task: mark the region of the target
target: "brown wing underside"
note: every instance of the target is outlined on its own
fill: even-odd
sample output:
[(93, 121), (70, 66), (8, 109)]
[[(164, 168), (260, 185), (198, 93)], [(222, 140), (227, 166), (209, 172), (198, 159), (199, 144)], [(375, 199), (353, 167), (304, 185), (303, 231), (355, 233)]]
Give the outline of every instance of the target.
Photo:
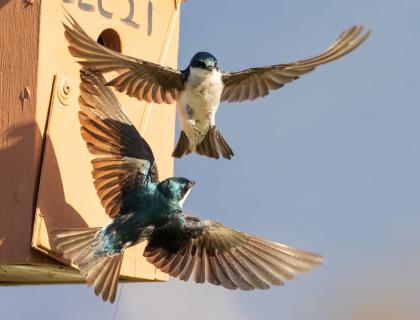
[(125, 92), (132, 97), (149, 102), (162, 103), (173, 103), (178, 99), (180, 92), (183, 88), (184, 78), (181, 72), (177, 70), (140, 59), (124, 55), (114, 51), (101, 45), (91, 38), (87, 34), (69, 13), (65, 13), (69, 24), (64, 24), (65, 32), (65, 36), (69, 43), (69, 50), (72, 55), (82, 59), (78, 62), (86, 68), (92, 68), (102, 72), (116, 71), (120, 74), (107, 84), (114, 86), (119, 92)]
[(335, 60), (351, 52), (365, 41), (369, 35), (370, 31), (363, 33), (363, 26), (353, 26), (343, 32), (331, 46), (326, 51), (321, 54), (311, 58), (286, 64), (273, 65), (257, 68), (252, 68), (237, 72), (223, 74), (223, 81), (225, 85), (222, 94), (221, 101), (232, 102), (240, 102), (246, 100), (251, 100), (268, 95), (271, 90), (275, 90), (281, 88), (286, 84), (313, 70), (318, 66)]
[(319, 265), (322, 260), (320, 256), (260, 238), (228, 228), (219, 223), (207, 220), (203, 221), (192, 217), (186, 217), (182, 228), (169, 227), (157, 228), (152, 235), (144, 254), (147, 260), (163, 271), (186, 282), (191, 277), (198, 283), (208, 282), (231, 289), (251, 290), (256, 289), (266, 289), (273, 285), (282, 285), (284, 281), (294, 278), (296, 273), (307, 271), (313, 267)]
[(153, 154), (151, 148), (141, 136), (125, 114), (110, 88), (105, 85), (105, 80), (100, 73), (90, 70), (81, 70), (81, 77), (80, 94), (79, 103), (80, 107), (79, 118), (81, 125), (81, 134), (85, 141), (90, 152), (101, 156), (92, 160), (94, 184), (102, 204), (111, 218), (121, 213), (123, 208), (129, 209), (130, 205), (126, 202), (133, 197), (127, 196), (142, 186), (146, 179), (158, 183), (158, 173)]

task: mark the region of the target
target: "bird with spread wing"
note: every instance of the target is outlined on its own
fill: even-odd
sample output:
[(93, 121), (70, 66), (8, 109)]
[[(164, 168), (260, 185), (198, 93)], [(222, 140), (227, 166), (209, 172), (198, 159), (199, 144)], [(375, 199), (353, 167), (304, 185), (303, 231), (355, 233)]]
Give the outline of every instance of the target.
[(216, 127), (215, 116), (220, 102), (239, 102), (247, 100), (251, 100), (268, 95), (271, 90), (275, 90), (311, 71), (320, 65), (333, 61), (351, 52), (365, 41), (371, 32), (363, 32), (363, 26), (354, 26), (344, 31), (328, 49), (321, 54), (311, 58), (284, 64), (279, 64), (247, 69), (237, 72), (225, 72), (219, 70), (217, 59), (211, 54), (207, 52), (200, 52), (194, 55), (188, 67), (183, 70), (178, 70), (133, 57), (124, 55), (105, 47), (94, 41), (70, 15), (66, 13), (68, 24), (64, 23), (65, 31), (65, 36), (69, 42), (69, 50), (72, 55), (81, 59), (79, 63), (85, 67), (95, 68), (101, 72), (115, 71), (119, 74), (106, 84), (112, 86), (119, 91), (137, 99), (160, 104), (177, 102), (177, 108), (180, 120), (181, 132), (176, 146), (173, 152), (173, 156), (178, 158), (193, 152), (209, 157), (217, 159), (221, 156), (229, 160), (234, 154), (231, 148)]
[(79, 114), (82, 135), (90, 152), (98, 156), (92, 160), (94, 184), (101, 202), (112, 221), (102, 228), (58, 229), (52, 231), (52, 239), (55, 248), (85, 275), (87, 284), (94, 287), (96, 294), (111, 302), (115, 300), (124, 250), (143, 241), (148, 242), (144, 252), (146, 259), (160, 270), (185, 281), (192, 277), (196, 283), (207, 282), (230, 289), (250, 290), (255, 289), (266, 289), (273, 285), (282, 285), (285, 281), (293, 278), (297, 273), (306, 271), (322, 263), (321, 256), (234, 230), (214, 221), (196, 218), (185, 214), (182, 206), (194, 183), (186, 178), (174, 177), (159, 181), (157, 166), (151, 149), (127, 117), (101, 73), (93, 70), (82, 70), (79, 102), (81, 110)]

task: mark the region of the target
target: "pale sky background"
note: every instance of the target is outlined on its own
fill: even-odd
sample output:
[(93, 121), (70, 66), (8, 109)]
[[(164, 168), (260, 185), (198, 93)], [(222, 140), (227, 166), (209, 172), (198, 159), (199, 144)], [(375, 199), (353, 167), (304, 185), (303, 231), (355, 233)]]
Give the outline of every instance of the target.
[[(416, 0), (385, 1), (381, 0), (292, 0), (261, 1), (191, 0), (182, 6), (179, 66), (183, 69), (196, 51), (210, 51), (218, 58), (221, 69), (235, 70), (255, 66), (293, 61), (319, 53), (328, 46), (342, 30), (354, 24), (363, 24), (374, 31), (367, 42), (352, 54), (325, 66), (263, 99), (241, 104), (222, 104), (217, 115), (218, 126), (236, 153), (232, 161), (215, 161), (191, 155), (175, 162), (175, 173), (197, 181), (186, 205), (187, 211), (272, 240), (319, 253), (325, 257), (325, 265), (284, 285), (267, 291), (239, 292), (212, 286), (185, 283), (172, 278), (169, 283), (125, 284), (115, 319), (227, 319), (365, 320), (420, 319), (420, 124), (420, 86), (418, 78), (420, 71), (420, 2)], [(1, 319), (113, 319), (116, 306), (104, 303), (83, 285), (0, 287)]]

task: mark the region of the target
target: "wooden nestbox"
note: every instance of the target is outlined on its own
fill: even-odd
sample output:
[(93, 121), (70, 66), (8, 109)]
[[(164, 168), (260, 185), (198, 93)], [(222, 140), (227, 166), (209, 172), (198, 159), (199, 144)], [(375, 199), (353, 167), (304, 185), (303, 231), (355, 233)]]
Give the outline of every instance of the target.
[[(80, 135), (80, 126), (78, 120), (79, 71), (80, 67), (68, 51), (62, 23), (65, 19), (63, 13), (63, 5), (92, 38), (104, 45), (123, 53), (173, 67), (177, 64), (179, 24), (179, 1), (169, 0), (115, 0), (111, 1), (89, 0), (22, 0), (0, 2), (0, 181), (0, 283), (40, 283), (81, 282), (85, 279), (76, 271), (50, 257), (58, 258), (51, 248), (49, 233), (55, 227), (70, 227), (101, 226), (107, 223), (108, 218), (96, 194), (91, 177), (90, 155)], [(171, 154), (173, 148), (175, 124), (175, 105), (152, 105), (130, 98), (124, 94), (116, 93), (129, 117), (152, 147), (163, 179), (173, 174), (173, 161)], [(142, 257), (143, 244), (126, 250), (120, 277), (127, 281), (143, 281), (166, 280), (167, 276), (157, 270)]]

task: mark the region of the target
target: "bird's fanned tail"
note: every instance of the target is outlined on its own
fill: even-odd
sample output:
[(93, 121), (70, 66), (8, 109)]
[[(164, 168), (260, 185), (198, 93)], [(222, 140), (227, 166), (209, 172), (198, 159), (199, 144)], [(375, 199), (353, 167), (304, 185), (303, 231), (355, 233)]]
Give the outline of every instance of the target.
[(176, 146), (172, 154), (172, 156), (176, 158), (180, 158), (184, 155), (191, 153), (191, 151), (189, 147), (189, 141), (187, 136), (184, 131), (181, 130), (179, 138)]
[(196, 151), (198, 154), (207, 156), (212, 158), (219, 159), (220, 155), (229, 160), (234, 156), (233, 150), (230, 147), (220, 132), (215, 126), (211, 126), (201, 143), (197, 146)]
[[(200, 143), (196, 146), (195, 151), (197, 154), (206, 156), (211, 158), (218, 159), (222, 156), (227, 159), (231, 159), (234, 155), (233, 151), (221, 134), (219, 130), (213, 125), (208, 131)], [(179, 158), (192, 152), (190, 147), (190, 143), (186, 134), (182, 130), (177, 144), (172, 154), (173, 157)]]
[[(211, 158), (218, 159), (222, 156), (227, 159), (231, 159), (234, 155), (233, 151), (227, 143), (223, 137), (218, 129), (213, 125), (208, 131), (201, 142), (196, 146), (195, 151), (197, 154), (206, 156)], [(190, 143), (187, 136), (182, 129), (176, 146), (172, 154), (173, 157), (178, 158), (191, 153)]]
[(103, 238), (97, 235), (100, 228), (83, 228), (81, 229), (57, 229), (52, 232), (53, 241), (56, 250), (78, 267), (81, 273), (85, 275), (87, 284), (94, 287), (96, 295), (101, 295), (104, 301), (109, 301), (114, 303), (117, 291), (119, 275), (123, 257), (123, 253), (120, 253), (108, 256), (109, 255), (98, 254), (95, 248), (101, 248)]

